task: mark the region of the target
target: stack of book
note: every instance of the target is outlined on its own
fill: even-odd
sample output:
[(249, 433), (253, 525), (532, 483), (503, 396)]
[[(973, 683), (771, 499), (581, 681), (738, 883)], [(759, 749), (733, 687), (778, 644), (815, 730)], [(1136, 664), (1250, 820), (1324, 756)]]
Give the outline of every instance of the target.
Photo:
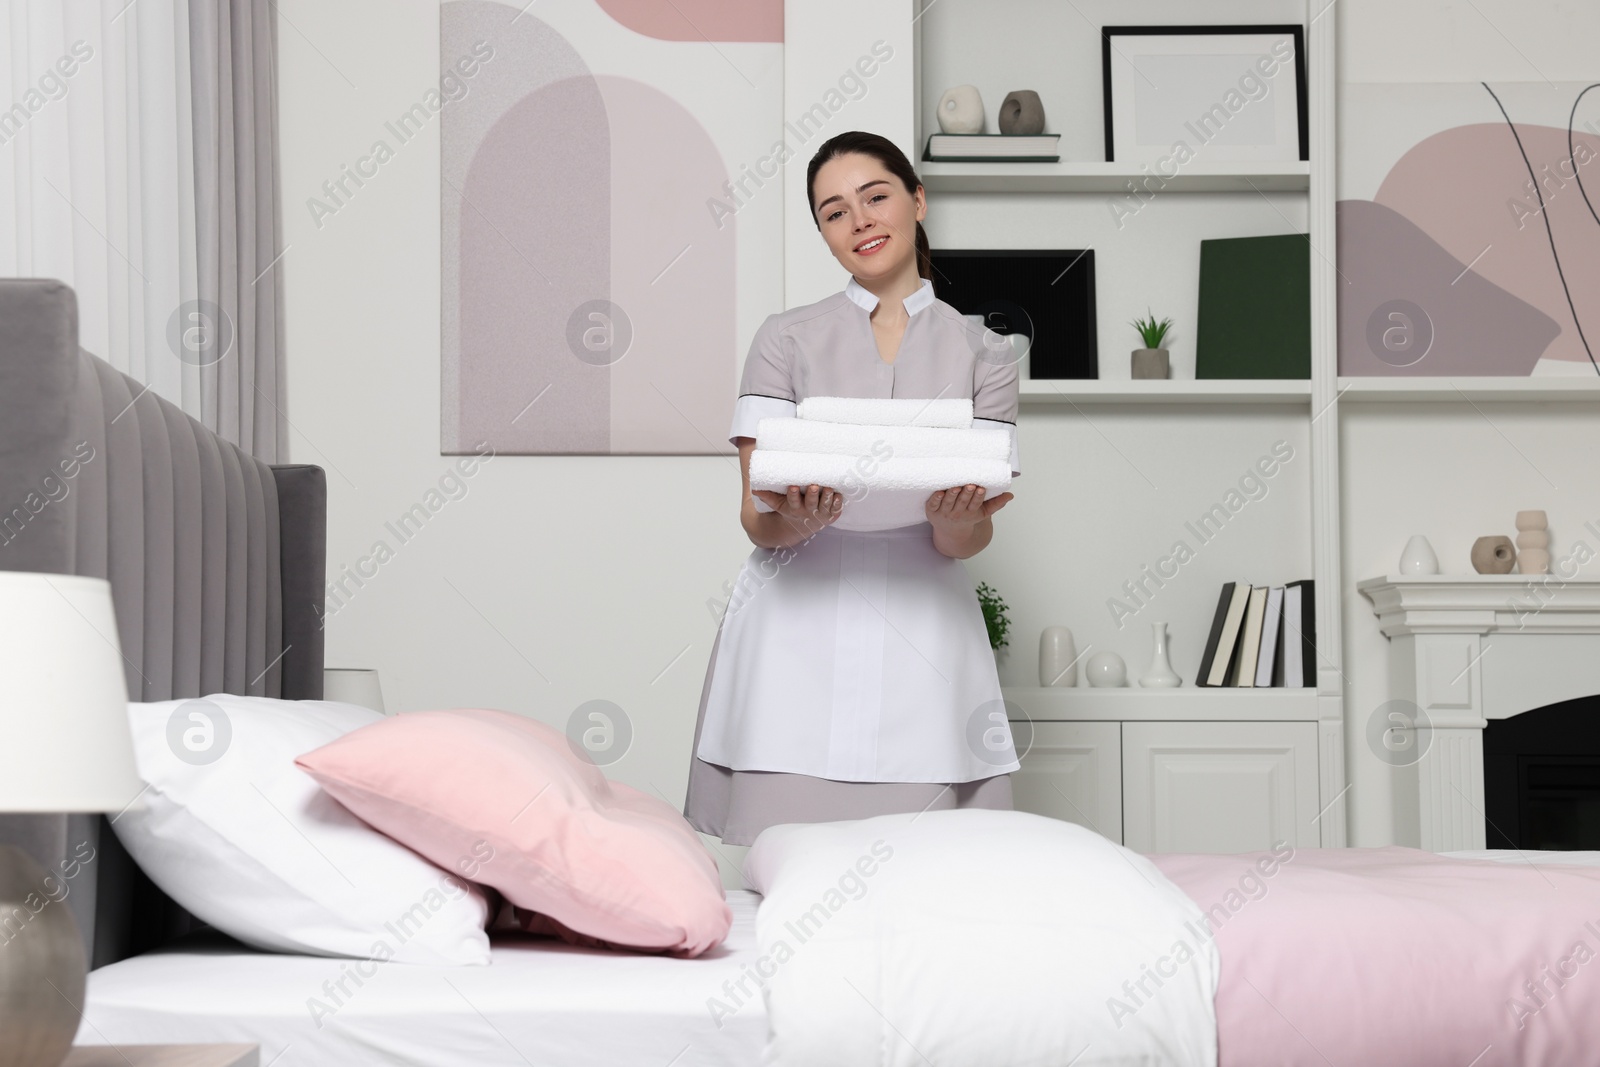
[(940, 134), (930, 134), (921, 159), (928, 161), (1001, 162), (1059, 162), (1059, 134), (1045, 133), (1030, 135), (1008, 134)]
[(1196, 684), (1203, 686), (1256, 687), (1316, 687), (1314, 583), (1310, 578), (1278, 586), (1255, 586), (1231, 581), (1223, 585), (1200, 666)]

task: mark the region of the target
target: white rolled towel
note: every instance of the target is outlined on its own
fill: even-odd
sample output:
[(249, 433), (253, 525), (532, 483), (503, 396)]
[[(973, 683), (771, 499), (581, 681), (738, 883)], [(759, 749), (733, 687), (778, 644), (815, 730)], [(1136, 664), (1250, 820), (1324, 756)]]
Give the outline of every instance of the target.
[[(988, 499), (1008, 489), (1012, 480), (1008, 457), (989, 459), (949, 457), (879, 458), (871, 453), (860, 455), (790, 452), (756, 448), (751, 452), (749, 470), (751, 488), (784, 493), (789, 486), (829, 485), (845, 496), (839, 516), (832, 525), (842, 530), (869, 531), (911, 526), (926, 521), (925, 502), (933, 492), (967, 484), (981, 485)], [(757, 511), (773, 511), (757, 498)]]
[(847, 424), (807, 420), (796, 417), (772, 416), (757, 420), (756, 451), (837, 454), (856, 456), (874, 455), (884, 458), (953, 458), (1009, 460), (1010, 436), (1006, 430), (981, 427), (963, 429), (924, 426)]
[(972, 399), (931, 399), (834, 397), (817, 396), (804, 398), (797, 405), (796, 418), (822, 422), (892, 426), (915, 426), (963, 429), (971, 428), (973, 417)]

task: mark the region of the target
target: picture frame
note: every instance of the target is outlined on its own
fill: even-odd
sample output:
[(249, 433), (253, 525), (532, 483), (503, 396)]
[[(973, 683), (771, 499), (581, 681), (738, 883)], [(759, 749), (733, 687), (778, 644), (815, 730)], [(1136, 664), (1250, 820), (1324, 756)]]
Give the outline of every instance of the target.
[(1309, 160), (1304, 29), (1298, 24), (1103, 26), (1101, 32), (1106, 161), (1157, 163), (1160, 168), (1179, 168), (1192, 157), (1219, 162), (1285, 162)]
[(980, 318), (984, 326), (1002, 335), (1021, 334), (1027, 336), (1027, 380), (1098, 379), (1098, 364), (1094, 250), (1090, 249), (933, 249), (931, 255), (936, 295), (963, 314)]

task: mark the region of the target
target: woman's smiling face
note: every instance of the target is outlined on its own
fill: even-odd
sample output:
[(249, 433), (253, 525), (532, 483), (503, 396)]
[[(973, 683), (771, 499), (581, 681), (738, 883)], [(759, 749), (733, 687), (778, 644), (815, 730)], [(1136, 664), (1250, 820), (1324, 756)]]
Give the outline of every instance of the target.
[(814, 182), (815, 216), (828, 247), (845, 269), (858, 278), (885, 278), (895, 276), (910, 262), (915, 273), (916, 225), (926, 214), (925, 194), (919, 185), (914, 193), (908, 193), (901, 181), (872, 156), (852, 151), (830, 160), (818, 169)]

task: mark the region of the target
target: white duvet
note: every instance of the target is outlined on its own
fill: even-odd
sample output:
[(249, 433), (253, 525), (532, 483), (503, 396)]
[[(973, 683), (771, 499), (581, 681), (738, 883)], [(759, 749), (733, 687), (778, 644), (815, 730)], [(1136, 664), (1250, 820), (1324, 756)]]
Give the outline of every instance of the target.
[(763, 1067), (1085, 1067), (1114, 1064), (1215, 1067), (1217, 1060), (1215, 997), (1220, 962), (1197, 905), (1144, 857), (1078, 825), (1019, 811), (948, 809), (828, 823), (777, 825), (760, 833), (745, 861), (746, 879), (763, 897), (757, 916), (757, 961), (770, 1029)]

